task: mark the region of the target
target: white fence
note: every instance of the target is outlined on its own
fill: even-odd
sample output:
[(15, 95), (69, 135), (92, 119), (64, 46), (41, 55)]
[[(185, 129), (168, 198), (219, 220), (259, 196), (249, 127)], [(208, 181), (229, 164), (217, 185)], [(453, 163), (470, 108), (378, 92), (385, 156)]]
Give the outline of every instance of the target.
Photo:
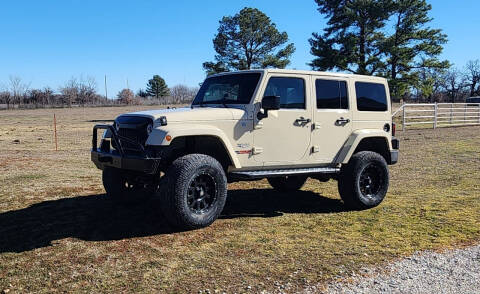
[(405, 130), (410, 126), (424, 126), (428, 127), (430, 124), (433, 128), (442, 127), (474, 125), (480, 125), (480, 103), (432, 103), (430, 104), (404, 104), (392, 114), (392, 118), (398, 117), (401, 119), (402, 129)]

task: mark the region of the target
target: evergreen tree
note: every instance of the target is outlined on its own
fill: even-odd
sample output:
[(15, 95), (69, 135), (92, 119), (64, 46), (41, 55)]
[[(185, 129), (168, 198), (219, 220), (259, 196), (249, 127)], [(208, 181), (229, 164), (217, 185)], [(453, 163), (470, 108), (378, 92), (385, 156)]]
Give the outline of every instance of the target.
[(391, 8), (391, 19), (393, 23), (393, 33), (384, 40), (384, 44), (382, 50), (385, 54), (387, 63), (386, 76), (389, 80), (391, 89), (393, 96), (400, 97), (408, 91), (410, 86), (421, 83), (422, 73), (421, 69), (444, 69), (450, 66), (448, 61), (441, 61), (437, 58), (441, 53), (443, 49), (443, 45), (447, 42), (447, 37), (438, 29), (432, 29), (426, 26), (433, 20), (427, 15), (431, 9), (431, 5), (427, 4), (425, 0), (393, 0)]
[[(425, 89), (421, 79), (426, 70), (441, 70), (450, 67), (449, 61), (441, 61), (438, 57), (441, 53), (447, 40), (446, 36), (439, 29), (432, 29), (427, 26), (432, 21), (428, 14), (432, 7), (424, 0), (316, 0), (319, 12), (327, 16), (328, 25), (323, 34), (313, 33), (313, 37), (309, 40), (311, 45), (311, 52), (315, 57), (310, 64), (314, 70), (335, 70), (346, 71), (358, 74), (375, 75), (383, 76), (389, 79), (392, 96), (399, 98), (410, 91), (412, 87)], [(386, 36), (386, 32), (393, 32)]]
[(149, 96), (155, 97), (158, 99), (165, 96), (169, 95), (169, 90), (165, 81), (165, 80), (158, 75), (154, 75), (152, 79), (149, 80), (147, 84), (146, 91), (147, 92)]
[(203, 67), (207, 74), (207, 76), (218, 73), (225, 72), (229, 71), (225, 65), (224, 63), (219, 61), (220, 62), (205, 62), (203, 63)]
[(310, 64), (314, 70), (334, 70), (347, 71), (352, 73), (372, 75), (384, 69), (385, 64), (382, 59), (382, 47), (385, 36), (382, 31), (389, 16), (389, 12), (391, 5), (390, 0), (315, 0), (318, 6), (318, 11), (326, 16), (328, 20), (328, 25), (324, 30), (323, 34), (313, 33), (313, 37), (309, 40), (311, 47), (311, 53), (316, 57)]
[(141, 89), (140, 88), (137, 92), (137, 96), (144, 98), (148, 97), (149, 96), (147, 92), (145, 90)]
[(246, 7), (234, 16), (226, 16), (221, 19), (217, 34), (213, 40), (214, 48), (216, 52), (215, 62), (206, 62), (202, 65), (208, 74), (233, 70), (242, 70), (254, 68), (266, 68), (270, 67), (279, 68), (285, 68), (290, 62), (289, 58), (295, 50), (293, 43), (288, 44), (283, 47), (288, 41), (288, 36), (286, 32), (279, 32), (270, 18), (258, 9)]

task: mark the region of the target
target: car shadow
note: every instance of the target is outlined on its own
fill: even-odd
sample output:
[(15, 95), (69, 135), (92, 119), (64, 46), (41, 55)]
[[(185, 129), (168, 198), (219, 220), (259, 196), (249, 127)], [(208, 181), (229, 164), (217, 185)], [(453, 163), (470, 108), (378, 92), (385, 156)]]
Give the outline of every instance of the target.
[[(41, 202), (22, 209), (0, 213), (0, 253), (7, 252), (22, 252), (44, 247), (51, 246), (53, 241), (71, 237), (87, 241), (105, 241), (172, 233), (179, 232), (168, 225), (160, 211), (158, 201), (154, 200), (134, 205), (119, 205), (108, 200), (104, 194), (81, 196)], [(328, 213), (345, 211), (340, 200), (330, 199), (312, 192), (300, 191), (288, 194), (275, 192), (271, 189), (254, 190), (237, 190), (229, 191), (228, 200), (220, 218), (226, 219), (252, 217), (273, 217), (282, 215), (286, 213)]]
[(343, 202), (338, 199), (327, 198), (319, 194), (308, 191), (298, 191), (285, 193), (276, 191), (272, 189), (252, 189), (248, 190), (235, 190), (229, 191), (226, 205), (220, 217), (220, 218), (227, 219), (243, 217), (271, 217), (280, 216), (286, 213), (336, 213), (346, 211)]

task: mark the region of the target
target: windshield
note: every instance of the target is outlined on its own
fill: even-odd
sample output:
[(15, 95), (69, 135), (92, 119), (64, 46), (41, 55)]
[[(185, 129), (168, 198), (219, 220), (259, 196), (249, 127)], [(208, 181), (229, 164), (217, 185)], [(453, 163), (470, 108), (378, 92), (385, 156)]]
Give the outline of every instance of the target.
[(202, 85), (198, 93), (192, 103), (192, 105), (215, 104), (249, 104), (253, 94), (257, 86), (261, 73), (244, 73), (242, 74), (235, 74), (225, 75), (207, 78)]

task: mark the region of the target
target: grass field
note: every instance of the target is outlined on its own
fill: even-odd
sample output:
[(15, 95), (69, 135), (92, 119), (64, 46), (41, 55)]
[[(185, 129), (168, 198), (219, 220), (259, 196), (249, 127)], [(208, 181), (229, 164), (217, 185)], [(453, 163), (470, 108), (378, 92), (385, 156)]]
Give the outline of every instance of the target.
[(101, 174), (89, 160), (92, 120), (114, 118), (117, 114), (133, 110), (128, 108), (55, 109), (58, 125), (59, 151), (55, 151), (52, 130), (53, 110), (0, 111), (0, 291), (9, 292), (197, 292), (201, 290), (235, 292), (285, 291), (292, 292), (313, 284), (321, 283), (347, 275), (365, 265), (378, 264), (425, 249), (440, 249), (478, 242), (480, 237), (480, 127), (471, 127), (399, 132), (401, 147), (400, 163), (391, 167), (391, 186), (386, 199), (379, 207), (366, 211), (346, 211), (338, 195), (335, 182), (322, 183), (310, 179), (302, 190), (288, 195), (274, 192), (266, 181), (231, 183), (226, 207), (220, 219), (206, 229), (184, 232), (174, 232), (165, 223), (156, 200), (132, 207), (115, 206), (106, 201), (101, 183)]

